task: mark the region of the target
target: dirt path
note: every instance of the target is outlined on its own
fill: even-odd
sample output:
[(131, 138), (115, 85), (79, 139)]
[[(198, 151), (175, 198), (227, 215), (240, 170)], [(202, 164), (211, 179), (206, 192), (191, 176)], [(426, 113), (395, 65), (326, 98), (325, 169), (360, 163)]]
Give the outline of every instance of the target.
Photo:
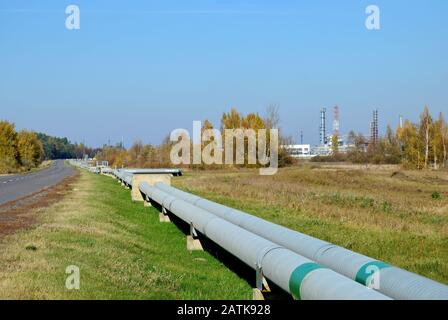
[(32, 194), (10, 202), (0, 205), (0, 239), (4, 236), (16, 232), (17, 230), (27, 228), (37, 222), (39, 210), (45, 208), (58, 201), (64, 196), (67, 190), (79, 177), (79, 173), (77, 170), (73, 175), (64, 179), (59, 183), (53, 186), (41, 190)]

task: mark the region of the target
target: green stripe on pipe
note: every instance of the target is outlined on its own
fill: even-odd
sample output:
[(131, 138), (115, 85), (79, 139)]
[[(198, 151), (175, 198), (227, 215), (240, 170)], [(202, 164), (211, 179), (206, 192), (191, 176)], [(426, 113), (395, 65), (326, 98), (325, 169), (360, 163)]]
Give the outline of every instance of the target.
[(292, 272), (290, 277), (289, 284), (290, 291), (295, 299), (300, 300), (301, 300), (301, 296), (300, 291), (302, 283), (305, 277), (311, 272), (317, 269), (319, 269), (324, 268), (324, 267), (318, 264), (310, 262), (311, 263), (305, 263), (299, 266)]
[[(364, 285), (367, 286), (368, 284), (369, 277), (373, 275), (375, 272), (380, 270), (391, 266), (386, 263), (381, 261), (371, 261), (362, 266), (359, 270), (356, 276), (355, 281)], [(372, 269), (373, 270), (368, 270), (368, 269)], [(375, 269), (376, 266), (376, 271)]]

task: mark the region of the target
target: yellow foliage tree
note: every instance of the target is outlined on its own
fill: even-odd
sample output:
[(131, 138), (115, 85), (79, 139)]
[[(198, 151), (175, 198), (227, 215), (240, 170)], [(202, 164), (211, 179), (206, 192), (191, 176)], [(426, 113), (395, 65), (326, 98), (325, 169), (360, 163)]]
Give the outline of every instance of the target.
[[(222, 140), (224, 143), (225, 139), (225, 130), (228, 129), (241, 129), (242, 125), (241, 126), (242, 116), (236, 109), (237, 108), (231, 108), (231, 111), (228, 113), (223, 113), (221, 120), (221, 128)], [(236, 151), (234, 148), (232, 156), (234, 160), (236, 157)], [(224, 155), (227, 159), (228, 156), (225, 150), (224, 151)]]
[(433, 152), (434, 168), (438, 168), (440, 165), (445, 168), (447, 157), (447, 127), (443, 117), (442, 113), (440, 113), (438, 118), (433, 124), (431, 132), (432, 132), (431, 137), (431, 143)]
[(18, 168), (19, 162), (19, 155), (17, 149), (17, 134), (14, 125), (6, 121), (0, 121), (0, 173), (8, 173), (13, 171)]
[(401, 131), (401, 143), (404, 148), (404, 160), (405, 165), (417, 167), (415, 168), (420, 169), (424, 166), (424, 155), (422, 154), (423, 144), (421, 139), (420, 139), (418, 126), (406, 120), (402, 130)]
[(17, 148), (19, 155), (21, 164), (27, 169), (38, 166), (41, 163), (43, 154), (43, 147), (42, 143), (38, 138), (36, 133), (24, 130), (19, 132), (17, 136)]
[(425, 106), (423, 111), (420, 116), (420, 120), (418, 124), (414, 124), (407, 120), (402, 128), (397, 129), (396, 137), (402, 152), (403, 162), (405, 165), (419, 169), (432, 167), (436, 169), (447, 165), (448, 133), (448, 128), (442, 114), (440, 113), (438, 119), (434, 121), (427, 106)]
[[(259, 141), (258, 138), (258, 133), (260, 129), (266, 129), (265, 120), (257, 113), (248, 113), (247, 116), (242, 119), (242, 127), (245, 129), (250, 129), (254, 131), (255, 133), (255, 139), (256, 145), (255, 143), (257, 154), (258, 154)], [(248, 154), (249, 150), (248, 139), (246, 136), (245, 141), (245, 153), (244, 157), (246, 166), (249, 166), (249, 158)], [(269, 137), (267, 137), (267, 145), (269, 142)], [(268, 148), (267, 146), (267, 150), (269, 150)]]
[(333, 154), (337, 154), (339, 150), (339, 142), (338, 135), (334, 134), (332, 136), (332, 150)]

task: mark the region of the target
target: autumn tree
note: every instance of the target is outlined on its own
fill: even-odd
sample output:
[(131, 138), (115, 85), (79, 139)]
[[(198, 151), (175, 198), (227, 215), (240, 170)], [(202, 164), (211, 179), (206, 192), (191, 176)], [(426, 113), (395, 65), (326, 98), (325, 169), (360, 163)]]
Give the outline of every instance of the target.
[(19, 161), (19, 154), (17, 148), (17, 134), (14, 125), (6, 121), (0, 121), (0, 172), (10, 172), (18, 167)]
[(221, 131), (223, 131), (226, 129), (236, 129), (241, 128), (242, 115), (233, 107), (230, 111), (229, 113), (223, 113), (222, 117), (221, 118)]
[(360, 133), (356, 133), (352, 130), (351, 130), (348, 135), (348, 144), (352, 147), (348, 150), (347, 155), (347, 159), (352, 162), (355, 163), (363, 163), (367, 161), (366, 159), (367, 159), (365, 150), (366, 142), (364, 136)]
[(424, 164), (424, 157), (421, 151), (423, 148), (423, 144), (420, 138), (418, 125), (412, 123), (408, 120), (406, 120), (402, 130), (402, 134), (400, 139), (403, 146), (403, 163), (408, 166), (415, 167), (418, 169), (422, 168)]
[(432, 118), (429, 112), (429, 110), (427, 106), (425, 106), (420, 118), (419, 135), (424, 147), (424, 167), (427, 168), (431, 157), (430, 153), (432, 145), (431, 144), (432, 122)]
[(202, 163), (200, 166), (203, 170), (205, 167), (205, 165), (215, 167), (223, 163), (223, 150), (222, 139), (217, 139), (222, 137), (221, 132), (213, 127), (212, 123), (207, 119), (203, 122), (201, 130), (201, 143)]
[(380, 138), (381, 150), (384, 155), (384, 163), (397, 164), (401, 162), (401, 150), (399, 142), (397, 136), (392, 129), (390, 125), (388, 125), (386, 130), (386, 134), (381, 140)]
[(331, 139), (332, 145), (332, 150), (333, 154), (337, 154), (339, 150), (339, 142), (338, 135), (334, 134), (332, 136), (332, 141)]
[(28, 169), (33, 167), (37, 167), (42, 161), (43, 153), (43, 147), (42, 143), (38, 138), (36, 133), (24, 130), (18, 133), (17, 138), (17, 147), (19, 155), (21, 165)]
[(442, 152), (443, 166), (443, 167), (447, 167), (448, 165), (448, 126), (443, 117), (442, 113), (440, 113), (439, 116), (439, 120), (441, 123), (440, 127), (441, 127), (440, 139)]
[[(266, 129), (265, 120), (257, 113), (249, 113), (242, 120), (242, 126), (244, 130), (248, 129), (253, 133), (253, 137), (245, 136), (244, 141), (244, 157), (245, 165), (247, 166), (256, 164), (257, 160), (258, 153), (260, 145), (259, 136), (259, 130)], [(267, 137), (266, 138), (267, 142), (266, 151), (267, 153), (269, 149), (269, 134), (270, 133), (266, 132)], [(255, 155), (255, 158), (251, 158), (251, 155)], [(252, 141), (249, 140), (252, 139)]]
[(242, 125), (242, 116), (233, 106), (229, 113), (223, 113), (221, 120), (221, 128), (222, 140), (224, 144), (224, 156), (226, 160), (225, 162), (228, 163), (228, 159), (231, 158), (233, 164), (233, 160), (237, 158), (236, 150), (237, 149), (233, 147), (232, 154), (228, 154), (229, 150), (226, 150), (225, 145), (230, 140), (226, 140), (226, 137), (225, 131), (228, 129), (241, 129)]
[(271, 142), (270, 133), (269, 129), (277, 129), (279, 133), (279, 142), (278, 159), (278, 163), (279, 167), (282, 167), (293, 164), (293, 159), (291, 155), (287, 149), (280, 147), (286, 145), (293, 145), (293, 138), (290, 136), (284, 135), (281, 129), (280, 122), (280, 107), (275, 104), (270, 104), (266, 109), (266, 113), (264, 118), (265, 126), (267, 134), (267, 153), (270, 148), (270, 140)]
[(137, 167), (142, 167), (146, 161), (147, 160), (147, 156), (146, 152), (144, 152), (145, 149), (143, 144), (142, 141), (137, 141), (133, 143), (133, 144), (129, 149), (127, 153), (128, 163), (132, 164), (132, 166)]
[(447, 157), (447, 127), (443, 117), (442, 113), (440, 113), (438, 118), (433, 124), (431, 132), (432, 132), (431, 139), (430, 138), (433, 151), (434, 168), (438, 169), (439, 165), (445, 168)]

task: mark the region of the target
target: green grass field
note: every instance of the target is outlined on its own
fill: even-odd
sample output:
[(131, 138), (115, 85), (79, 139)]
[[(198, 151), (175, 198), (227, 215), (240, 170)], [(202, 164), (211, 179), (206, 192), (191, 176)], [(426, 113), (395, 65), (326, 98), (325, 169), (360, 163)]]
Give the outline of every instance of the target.
[[(130, 199), (130, 192), (124, 189), (113, 179), (88, 173), (83, 171), (80, 178), (62, 201), (40, 212), (40, 222), (30, 230), (23, 230), (0, 240), (0, 299), (249, 299), (252, 295), (251, 286), (207, 252), (187, 252), (185, 236), (173, 223), (159, 223), (158, 212), (155, 208), (144, 208), (142, 203), (133, 203)], [(68, 265), (77, 265), (80, 269), (80, 290), (66, 290), (65, 285), (67, 275), (65, 271)]]
[(433, 279), (448, 284), (448, 171), (404, 171), (397, 167), (389, 166), (370, 167), (351, 165), (340, 166), (334, 165), (305, 164), (301, 166), (281, 169), (274, 176), (260, 176), (257, 170), (221, 170), (188, 172), (182, 177), (174, 180), (174, 185), (214, 201), (239, 209), (293, 229), (392, 264)]
[[(250, 299), (252, 294), (251, 285), (207, 252), (187, 252), (184, 234), (172, 223), (159, 223), (157, 209), (143, 207), (142, 203), (132, 203), (130, 193), (109, 177), (95, 175), (83, 171), (80, 178), (67, 193), (62, 201), (38, 213), (39, 221), (34, 227), (3, 238), (0, 242), (0, 299)], [(259, 176), (257, 170), (226, 170), (187, 172), (184, 177), (173, 178), (174, 185), (216, 201), (248, 212), (274, 222), (390, 263), (444, 283), (448, 283), (448, 172), (426, 172), (404, 171), (395, 168), (327, 167), (323, 165), (306, 165), (282, 169), (274, 176)], [(66, 290), (65, 285), (66, 277), (65, 268), (70, 265), (79, 266), (81, 274), (81, 290)]]

